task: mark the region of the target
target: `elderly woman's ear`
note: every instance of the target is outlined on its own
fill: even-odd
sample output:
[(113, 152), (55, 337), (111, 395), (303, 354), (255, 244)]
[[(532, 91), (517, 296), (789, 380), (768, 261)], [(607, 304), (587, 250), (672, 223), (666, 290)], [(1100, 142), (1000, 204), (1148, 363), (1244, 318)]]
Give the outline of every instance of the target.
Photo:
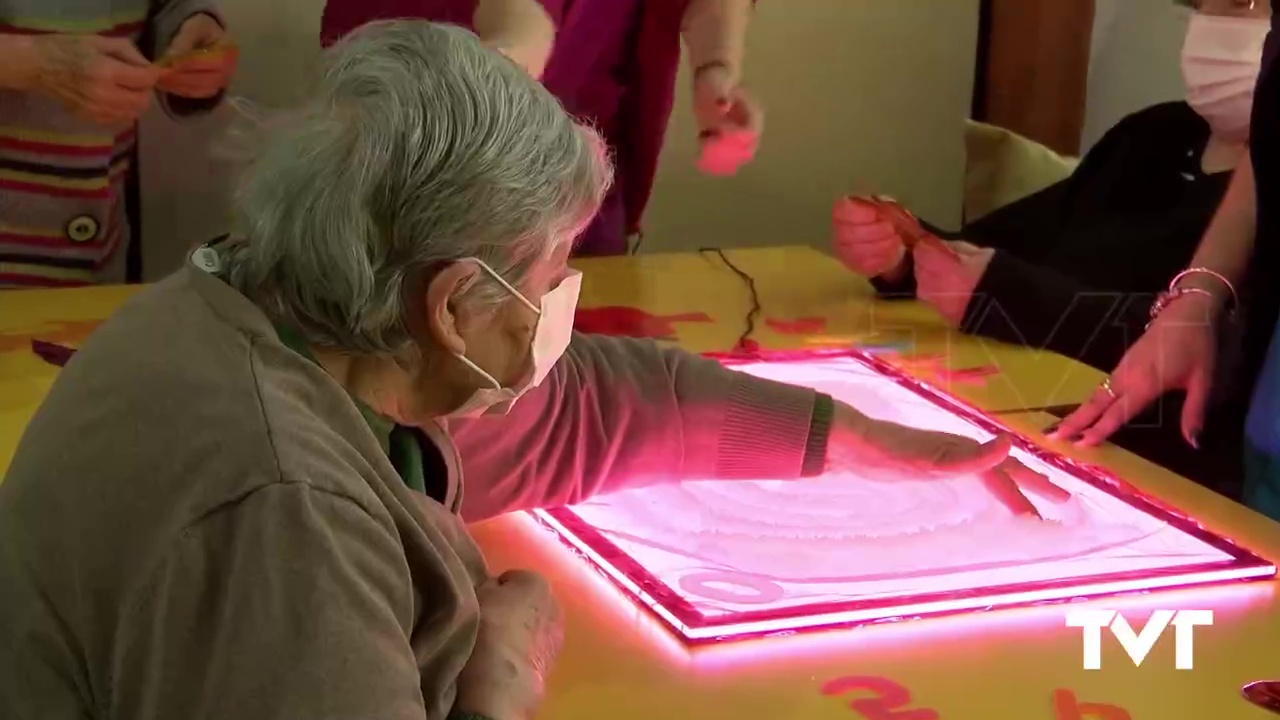
[(463, 332), (477, 321), (476, 312), (465, 304), (459, 302), (459, 297), (477, 281), (477, 277), (482, 271), (475, 262), (454, 262), (428, 277), (424, 277), (418, 287), (426, 291), (416, 294), (420, 303), (426, 331), (432, 340), (448, 353), (458, 355), (466, 355), (466, 342), (463, 337)]

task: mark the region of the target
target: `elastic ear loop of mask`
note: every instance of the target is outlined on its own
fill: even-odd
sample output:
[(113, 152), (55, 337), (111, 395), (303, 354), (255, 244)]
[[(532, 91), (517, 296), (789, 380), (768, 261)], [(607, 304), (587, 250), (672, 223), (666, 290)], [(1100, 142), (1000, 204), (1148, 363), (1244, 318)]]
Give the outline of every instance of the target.
[(519, 291), (499, 274), (483, 261), (477, 258), (469, 258), (469, 260), (477, 264), (492, 278), (500, 284), (509, 292), (518, 299), (536, 314), (541, 315), (541, 309), (533, 304)]
[[(526, 297), (494, 270), (483, 261), (477, 258), (467, 258), (475, 263), (492, 278), (500, 284), (515, 297), (538, 315), (541, 316), (541, 309), (533, 305)], [(496, 389), (502, 389), (502, 384), (494, 377), (464, 355), (460, 354), (456, 357), (474, 371), (489, 382)]]

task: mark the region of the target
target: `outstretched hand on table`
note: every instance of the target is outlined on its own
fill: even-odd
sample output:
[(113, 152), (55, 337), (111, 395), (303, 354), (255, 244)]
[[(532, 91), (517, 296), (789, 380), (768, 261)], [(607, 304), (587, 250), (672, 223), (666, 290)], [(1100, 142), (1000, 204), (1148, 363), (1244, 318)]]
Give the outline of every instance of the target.
[(869, 418), (848, 405), (837, 402), (828, 448), (827, 470), (847, 470), (877, 482), (945, 480), (968, 475), (978, 475), (995, 498), (1015, 514), (1040, 516), (1028, 493), (1054, 503), (1062, 503), (1070, 498), (1070, 494), (1052, 483), (1047, 477), (1033, 471), (1009, 455), (1013, 443), (1008, 436), (998, 437), (986, 443), (951, 434), (917, 429)]

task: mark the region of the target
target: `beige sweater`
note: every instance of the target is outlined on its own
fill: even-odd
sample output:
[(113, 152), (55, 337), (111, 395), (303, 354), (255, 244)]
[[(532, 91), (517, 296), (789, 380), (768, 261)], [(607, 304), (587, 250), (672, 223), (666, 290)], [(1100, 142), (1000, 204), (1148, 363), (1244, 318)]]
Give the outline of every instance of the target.
[[(29, 427), (0, 493), (0, 718), (7, 720), (77, 720), (90, 717), (124, 720), (415, 720), (444, 718), (452, 707), (456, 674), (469, 657), (478, 625), (474, 586), (486, 576), (485, 563), (458, 516), (463, 494), (457, 454), (442, 428), (426, 428), (450, 465), (447, 496), (443, 505), (407, 489), (345, 390), (314, 364), (285, 347), (257, 307), (212, 276), (190, 266), (135, 298), (98, 332), (65, 369)], [(454, 428), (468, 457), (467, 512), (478, 517), (516, 508), (563, 503), (624, 485), (704, 475), (794, 477), (801, 473), (815, 393), (730, 373), (711, 362), (643, 342), (579, 337), (546, 385), (521, 401), (508, 419), (469, 421)], [(762, 433), (771, 440), (767, 449), (748, 441)]]

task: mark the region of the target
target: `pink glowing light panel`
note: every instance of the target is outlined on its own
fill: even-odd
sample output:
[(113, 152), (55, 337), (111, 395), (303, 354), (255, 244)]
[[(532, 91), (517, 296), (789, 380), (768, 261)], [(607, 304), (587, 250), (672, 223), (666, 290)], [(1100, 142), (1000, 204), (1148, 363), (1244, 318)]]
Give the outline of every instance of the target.
[[(946, 482), (876, 483), (845, 471), (806, 481), (692, 481), (602, 496), (580, 505), (535, 513), (537, 517), (636, 600), (692, 642), (1178, 586), (1274, 576), (1272, 564), (1143, 497), (1122, 482), (1049, 453), (1019, 437), (1014, 456), (1074, 494), (1067, 504), (1056, 505), (1033, 498), (1045, 520), (1014, 516), (990, 496), (974, 476)], [(987, 440), (1004, 428), (968, 407), (918, 383), (871, 356), (845, 353), (734, 363), (735, 369), (757, 376), (815, 388), (880, 419)]]

